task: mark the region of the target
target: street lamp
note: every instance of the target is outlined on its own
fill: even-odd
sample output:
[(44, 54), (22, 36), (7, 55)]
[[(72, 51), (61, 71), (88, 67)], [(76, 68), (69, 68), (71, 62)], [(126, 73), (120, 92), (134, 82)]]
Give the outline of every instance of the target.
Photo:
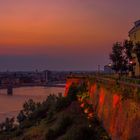
[(132, 73), (132, 76), (134, 76), (134, 66), (136, 65), (135, 60), (135, 58), (132, 58), (129, 62), (129, 69)]

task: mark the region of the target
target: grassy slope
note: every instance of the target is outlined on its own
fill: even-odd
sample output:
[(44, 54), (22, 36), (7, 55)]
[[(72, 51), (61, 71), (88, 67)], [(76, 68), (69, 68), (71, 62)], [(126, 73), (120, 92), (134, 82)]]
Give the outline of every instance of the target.
[[(69, 107), (62, 111), (57, 113), (53, 116), (51, 120), (49, 120), (46, 118), (42, 120), (41, 121), (38, 125), (37, 123), (36, 126), (32, 126), (32, 127), (25, 130), (24, 131), (22, 135), (16, 138), (9, 139), (12, 140), (55, 140), (88, 140), (109, 140), (109, 139), (105, 131), (99, 125), (97, 121), (91, 123), (87, 120), (85, 115), (79, 106), (80, 105), (76, 102), (73, 102)], [(62, 119), (63, 121), (65, 117), (66, 118), (64, 123), (64, 120), (62, 125)], [(52, 132), (53, 129), (53, 133), (50, 132)], [(56, 135), (57, 132), (57, 137)], [(54, 133), (55, 131), (55, 135)]]

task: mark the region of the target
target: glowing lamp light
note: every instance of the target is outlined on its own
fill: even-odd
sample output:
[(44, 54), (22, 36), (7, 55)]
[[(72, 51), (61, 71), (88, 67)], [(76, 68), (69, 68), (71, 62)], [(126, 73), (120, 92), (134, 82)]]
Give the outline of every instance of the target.
[(82, 109), (84, 107), (84, 103), (83, 102), (80, 106)]
[(93, 117), (93, 113), (91, 111), (88, 115), (89, 118), (92, 118)]
[(86, 115), (89, 111), (87, 107), (84, 111), (84, 112)]
[(131, 64), (133, 64), (133, 61), (128, 62)]
[(110, 63), (107, 65), (110, 67), (113, 65)]
[(91, 126), (93, 125), (89, 124), (89, 128), (93, 127)]
[(113, 98), (113, 108), (116, 108), (120, 101), (120, 96), (116, 95), (114, 95)]

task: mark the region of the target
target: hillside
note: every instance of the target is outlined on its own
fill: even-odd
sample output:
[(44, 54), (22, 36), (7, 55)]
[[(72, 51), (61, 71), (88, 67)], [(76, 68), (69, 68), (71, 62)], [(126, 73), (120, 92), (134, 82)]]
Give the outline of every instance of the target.
[(110, 139), (105, 131), (102, 127), (95, 115), (92, 119), (93, 120), (88, 120), (86, 114), (84, 114), (83, 110), (80, 106), (80, 105), (74, 96), (70, 96), (72, 95), (70, 93), (69, 96), (65, 97), (60, 96), (58, 97), (51, 95), (43, 102), (39, 104), (35, 103), (31, 100), (27, 102), (23, 105), (23, 109), (18, 116), (19, 125), (17, 126), (8, 124), (5, 128), (7, 129), (1, 129), (0, 136), (0, 140), (88, 140), (108, 140)]

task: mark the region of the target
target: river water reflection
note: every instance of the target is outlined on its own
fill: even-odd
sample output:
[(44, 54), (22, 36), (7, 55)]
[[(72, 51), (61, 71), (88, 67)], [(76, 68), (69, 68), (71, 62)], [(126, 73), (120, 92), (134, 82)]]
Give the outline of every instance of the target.
[(52, 87), (22, 87), (20, 88), (15, 88), (13, 91), (13, 96), (7, 96), (7, 90), (3, 89), (0, 89), (0, 122), (4, 121), (6, 117), (13, 117), (17, 116), (18, 113), (22, 108), (23, 103), (29, 99), (33, 99), (35, 101), (42, 101), (50, 94), (57, 94), (61, 92), (63, 94), (65, 89), (64, 88)]

